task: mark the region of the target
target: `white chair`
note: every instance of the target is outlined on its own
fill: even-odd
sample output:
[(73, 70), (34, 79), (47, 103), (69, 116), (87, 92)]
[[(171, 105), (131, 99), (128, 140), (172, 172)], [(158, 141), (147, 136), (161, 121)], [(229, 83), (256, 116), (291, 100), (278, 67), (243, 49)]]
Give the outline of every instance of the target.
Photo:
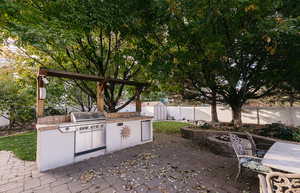
[(276, 172), (272, 172), (270, 173), (269, 173), (265, 176), (260, 174), (258, 175), (260, 184), (260, 193), (300, 193), (300, 174), (291, 174)]
[(238, 172), (235, 180), (237, 181), (241, 173), (242, 167), (247, 168), (258, 173), (265, 174), (271, 172), (272, 172), (271, 168), (265, 166), (261, 164), (261, 162), (262, 158), (257, 157), (253, 155), (247, 155), (246, 153), (246, 149), (243, 144), (242, 141), (243, 140), (236, 135), (231, 133), (229, 134), (231, 143), (238, 160)]
[[(266, 154), (267, 150), (263, 149), (261, 149), (257, 148), (257, 145), (254, 139), (253, 140), (253, 136), (248, 132), (244, 132), (247, 134), (247, 137), (249, 141), (251, 144), (252, 154), (256, 156), (256, 157), (260, 157), (261, 158)], [(265, 146), (268, 144), (259, 144), (260, 146), (264, 145)], [(268, 148), (269, 147), (265, 148), (268, 149)]]

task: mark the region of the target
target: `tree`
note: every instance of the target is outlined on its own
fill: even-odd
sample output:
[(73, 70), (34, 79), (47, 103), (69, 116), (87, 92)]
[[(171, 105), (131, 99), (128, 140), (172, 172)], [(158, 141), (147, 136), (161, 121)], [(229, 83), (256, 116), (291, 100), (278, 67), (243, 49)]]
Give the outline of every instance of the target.
[[(185, 79), (184, 90), (183, 94), (184, 98), (192, 98), (198, 101), (199, 101), (210, 104), (211, 106), (211, 122), (215, 123), (219, 122), (217, 111), (217, 103), (221, 101), (223, 101), (221, 97), (216, 94), (215, 88), (213, 85), (209, 86), (205, 82), (206, 79), (204, 78), (202, 73), (198, 71), (190, 71), (187, 75)], [(213, 74), (214, 73), (209, 74), (213, 77), (210, 78), (215, 78)]]
[[(79, 89), (76, 86), (72, 81), (56, 78), (48, 77), (49, 83), (47, 86), (47, 98), (46, 102), (45, 111), (46, 115), (62, 114), (70, 110), (90, 111), (95, 110), (95, 101)], [(32, 98), (31, 101), (35, 100), (35, 96), (32, 93), (36, 93), (36, 78), (35, 63), (36, 57), (27, 55), (28, 49), (25, 54), (23, 48), (19, 48), (15, 47), (14, 40), (10, 39), (7, 39), (1, 48), (1, 57), (6, 61), (4, 67), (2, 67), (3, 72), (2, 76), (10, 74), (12, 75), (9, 80), (11, 80), (11, 85), (20, 88), (30, 88), (32, 92), (30, 96)], [(25, 106), (21, 108), (26, 108), (31, 109), (32, 117), (34, 116), (33, 113), (34, 106), (32, 102)], [(6, 84), (4, 77), (2, 84)], [(47, 61), (43, 61), (44, 64), (47, 64)], [(4, 104), (9, 106), (8, 102)], [(24, 111), (25, 115), (27, 113)]]
[[(233, 123), (238, 127), (241, 123), (241, 110), (243, 105), (250, 99), (258, 99), (272, 94), (278, 83), (283, 80), (290, 67), (287, 63), (289, 55), (283, 51), (287, 43), (287, 38), (292, 36), (289, 33), (293, 33), (295, 38), (299, 39), (299, 33), (290, 29), (295, 25), (297, 30), (299, 26), (299, 21), (294, 21), (290, 18), (286, 18), (279, 12), (282, 7), (281, 1), (275, 1), (271, 0), (263, 1), (257, 1), (251, 0), (239, 1), (233, 0), (224, 2), (209, 0), (205, 1), (170, 1), (169, 7), (170, 17), (167, 23), (168, 40), (163, 49), (168, 49), (165, 56), (160, 57), (159, 59), (169, 57), (170, 64), (166, 65), (165, 69), (168, 69), (170, 65), (176, 66), (175, 70), (180, 69), (187, 73), (187, 79), (194, 81), (198, 80), (200, 88), (205, 91), (209, 91), (216, 94), (222, 102), (229, 105), (232, 110)], [(292, 41), (288, 42), (296, 46)], [(284, 29), (288, 29), (288, 34)], [(206, 92), (201, 94), (205, 96)]]
[[(216, 94), (214, 85), (210, 82), (206, 82), (206, 79), (211, 79), (215, 78), (212, 73), (206, 73), (202, 72), (198, 65), (193, 66), (190, 64), (189, 68), (185, 68), (173, 69), (173, 75), (168, 77), (168, 79), (165, 84), (169, 85), (171, 81), (177, 86), (169, 87), (165, 87), (171, 92), (175, 92), (180, 93), (184, 100), (194, 101), (203, 103), (207, 103), (211, 105), (211, 122), (215, 123), (220, 121), (218, 120), (217, 107), (217, 103), (221, 101), (221, 97)], [(209, 77), (204, 78), (205, 75)]]
[(275, 93), (274, 96), (269, 97), (267, 101), (273, 103), (285, 104), (289, 104), (290, 107), (293, 107), (295, 103), (296, 103), (300, 101), (300, 90), (298, 90), (286, 82), (282, 83), (281, 83), (279, 88), (277, 88)]
[[(294, 11), (300, 8), (298, 7), (291, 7), (294, 3), (291, 1), (286, 1), (282, 10), (283, 14), (283, 18), (279, 20), (282, 24), (279, 28), (281, 32), (281, 38), (285, 40), (277, 52), (284, 58), (287, 67), (284, 71), (283, 81), (278, 83), (279, 87), (278, 92), (275, 93), (280, 96), (279, 92), (283, 94), (283, 98), (288, 98), (291, 107), (295, 101), (299, 100), (300, 86), (300, 61), (299, 59), (300, 51), (299, 47), (300, 43), (300, 33), (299, 35), (300, 27), (300, 19), (295, 14), (300, 12)], [(285, 8), (289, 7), (290, 12)]]
[(32, 108), (34, 103), (34, 90), (31, 86), (23, 87), (21, 80), (12, 73), (12, 68), (6, 67), (1, 69), (0, 80), (0, 116), (1, 116), (9, 120), (9, 128), (20, 127), (24, 127), (24, 123), (30, 122), (34, 120), (34, 109)]
[[(143, 71), (148, 62), (148, 58), (145, 47), (149, 44), (144, 39), (144, 28), (151, 29), (145, 21), (149, 2), (129, 1), (122, 0), (106, 1), (89, 0), (89, 1), (78, 0), (50, 1), (8, 1), (2, 1), (0, 9), (3, 14), (1, 18), (2, 31), (18, 39), (17, 43), (24, 48), (28, 56), (36, 55), (35, 62), (40, 66), (45, 66), (43, 61), (47, 61), (50, 67), (59, 68), (63, 70), (95, 75), (105, 78), (110, 78), (128, 80), (144, 80)], [(126, 88), (124, 84), (118, 85), (114, 83), (108, 83), (105, 88), (105, 100), (106, 104), (105, 109), (109, 112), (115, 112), (121, 109), (134, 100), (138, 92), (134, 93), (124, 105), (117, 106)], [(82, 81), (73, 80), (73, 83), (83, 92), (89, 96), (95, 101), (96, 97), (95, 84)], [(28, 50), (33, 51), (28, 54)]]

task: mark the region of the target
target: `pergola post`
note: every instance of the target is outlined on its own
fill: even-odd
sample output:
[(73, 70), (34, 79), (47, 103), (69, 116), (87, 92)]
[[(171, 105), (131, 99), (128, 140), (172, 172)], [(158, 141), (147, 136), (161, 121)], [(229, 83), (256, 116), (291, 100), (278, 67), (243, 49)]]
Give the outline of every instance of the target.
[(41, 88), (44, 88), (44, 83), (41, 76), (38, 76), (37, 81), (37, 93), (36, 110), (36, 114), (37, 118), (39, 117), (43, 117), (44, 115), (44, 108), (45, 104), (44, 99), (41, 98)]
[(97, 82), (97, 102), (96, 100), (97, 104), (97, 108), (99, 112), (104, 112), (104, 91), (105, 83), (103, 82)]

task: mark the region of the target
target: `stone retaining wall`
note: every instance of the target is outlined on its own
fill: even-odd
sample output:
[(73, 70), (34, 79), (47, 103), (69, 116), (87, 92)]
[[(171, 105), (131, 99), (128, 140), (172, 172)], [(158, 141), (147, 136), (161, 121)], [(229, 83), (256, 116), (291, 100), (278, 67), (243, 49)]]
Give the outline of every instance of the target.
[[(215, 136), (228, 135), (229, 131), (225, 131), (207, 130), (198, 129), (187, 127), (183, 127), (185, 128), (181, 128), (181, 133), (183, 138), (190, 139), (195, 143), (200, 145), (204, 145), (208, 147), (211, 151), (217, 154), (229, 157), (234, 157), (235, 155), (230, 142), (228, 142), (216, 139)], [(269, 149), (275, 141), (279, 141), (281, 140), (276, 140), (272, 138), (255, 135), (253, 133), (253, 138), (259, 149)], [(247, 139), (247, 135), (245, 133), (239, 132), (231, 132), (237, 134), (239, 137)]]

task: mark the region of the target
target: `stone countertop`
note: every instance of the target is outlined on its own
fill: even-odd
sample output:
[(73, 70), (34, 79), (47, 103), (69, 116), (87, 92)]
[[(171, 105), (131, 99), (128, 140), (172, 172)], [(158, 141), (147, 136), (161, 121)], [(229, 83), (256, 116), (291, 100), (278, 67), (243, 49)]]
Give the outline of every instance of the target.
[(151, 120), (154, 118), (151, 116), (134, 116), (134, 117), (114, 118), (108, 118), (106, 119), (106, 123), (110, 123), (123, 122), (129, 121), (140, 120)]
[[(130, 117), (114, 118), (106, 118), (105, 123), (109, 124), (111, 123), (124, 122), (128, 121), (143, 120), (151, 120), (154, 118), (151, 116), (132, 116), (134, 117)], [(58, 129), (59, 126), (67, 125), (71, 126), (82, 125), (82, 123), (78, 123), (64, 122), (65, 123), (51, 124), (36, 124), (36, 129), (39, 130), (43, 131), (48, 130), (54, 130)], [(95, 122), (90, 122), (87, 124), (94, 123), (99, 123), (99, 121), (93, 121)]]

